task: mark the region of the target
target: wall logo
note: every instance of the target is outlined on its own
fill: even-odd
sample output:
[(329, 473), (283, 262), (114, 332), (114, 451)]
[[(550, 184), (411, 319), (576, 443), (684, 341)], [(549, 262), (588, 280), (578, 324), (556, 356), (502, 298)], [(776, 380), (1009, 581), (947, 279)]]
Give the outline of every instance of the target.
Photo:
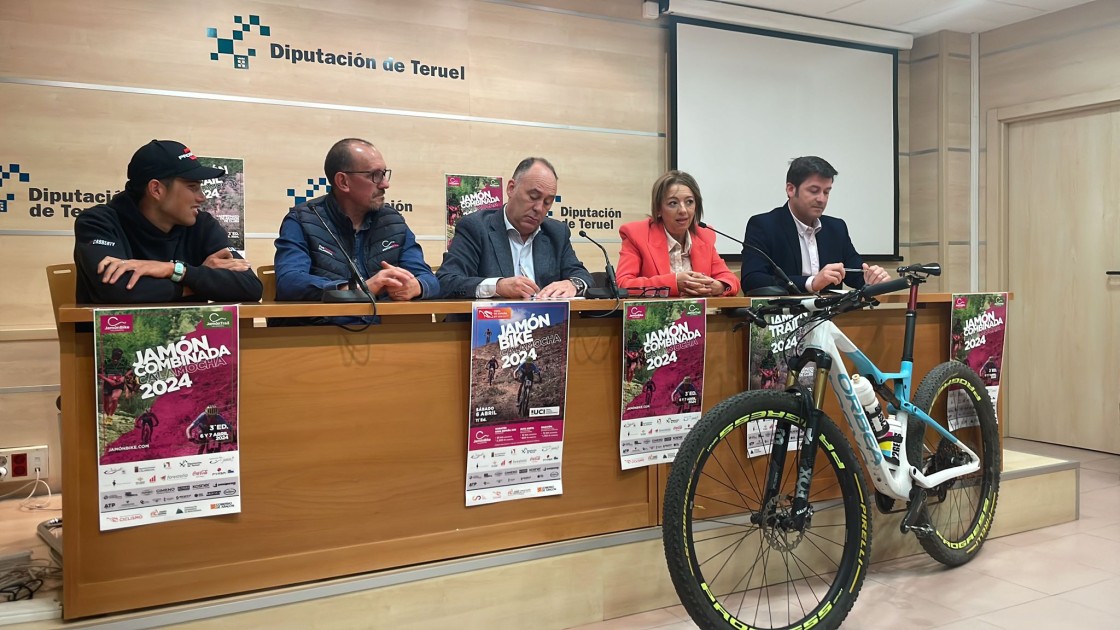
[[(30, 174), (22, 171), (19, 164), (9, 163), (6, 169), (0, 165), (0, 190), (4, 187), (5, 183), (12, 179), (24, 183), (30, 182)], [(15, 200), (15, 194), (10, 191), (12, 185), (8, 185), (9, 191), (0, 192), (0, 213), (6, 213), (8, 210), (8, 202)]]
[(245, 43), (245, 34), (252, 34), (254, 27), (261, 37), (269, 37), (271, 33), (271, 27), (261, 24), (260, 17), (256, 15), (249, 15), (247, 22), (243, 16), (238, 15), (233, 17), (233, 26), (230, 38), (222, 38), (218, 36), (218, 29), (212, 27), (207, 29), (206, 34), (208, 38), (216, 39), (217, 45), (216, 51), (210, 54), (211, 60), (218, 61), (224, 56), (232, 56), (232, 66), (237, 69), (249, 69), (249, 57), (256, 57), (256, 49), (251, 47), (247, 48), (244, 54), (238, 54), (236, 50), (237, 42)]
[[(263, 48), (260, 57), (286, 61), (292, 64), (311, 64), (349, 68), (362, 72), (382, 72), (394, 75), (410, 72), (415, 75), (440, 79), (466, 81), (466, 66), (425, 63), (418, 59), (396, 60), (391, 56), (376, 58), (359, 51), (325, 50), (320, 46), (269, 41), (266, 54)], [(210, 60), (217, 61), (231, 56), (234, 69), (248, 69), (250, 57), (258, 57), (257, 48), (246, 47), (243, 55), (236, 50), (242, 45), (247, 45), (247, 36), (272, 37), (272, 28), (262, 23), (259, 15), (249, 15), (247, 21), (244, 16), (235, 15), (229, 38), (219, 37), (218, 28), (210, 27), (206, 29), (206, 37), (216, 40), (216, 51), (210, 53)]]
[(57, 217), (74, 219), (86, 208), (94, 205), (108, 203), (114, 195), (122, 191), (105, 190), (98, 192), (91, 192), (67, 183), (48, 186), (20, 186), (31, 182), (31, 176), (19, 163), (0, 164), (0, 213), (21, 213), (26, 210), (28, 216), (39, 219)]
[(297, 195), (297, 188), (291, 188), (287, 189), (287, 196), (293, 199), (293, 205), (298, 205), (318, 196), (329, 193), (331, 188), (326, 177), (316, 178), (310, 178), (306, 180), (307, 188)]

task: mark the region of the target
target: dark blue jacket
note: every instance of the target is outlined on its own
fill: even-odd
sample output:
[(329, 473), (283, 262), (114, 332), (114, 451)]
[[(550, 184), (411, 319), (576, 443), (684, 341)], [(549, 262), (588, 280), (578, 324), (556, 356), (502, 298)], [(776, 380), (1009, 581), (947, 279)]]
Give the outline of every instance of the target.
[(275, 264), (278, 301), (320, 301), (325, 289), (332, 289), (352, 277), (345, 257), (323, 223), (327, 223), (351, 256), (366, 280), (378, 272), (382, 261), (406, 269), (416, 277), (422, 288), (421, 298), (431, 299), (440, 297), (439, 284), (423, 256), (423, 252), (400, 213), (388, 206), (367, 214), (360, 229), (355, 232), (351, 221), (340, 209), (331, 195), (324, 195), (292, 208), (281, 224), (280, 235), (276, 242)]
[[(459, 221), (451, 247), (445, 254), (438, 276), (446, 296), (452, 298), (474, 298), (477, 286), (486, 278), (503, 278), (516, 276), (512, 254), (504, 219), (504, 208), (480, 211), (468, 215)], [(571, 233), (566, 224), (546, 217), (540, 225), (540, 232), (533, 240), (533, 265), (537, 285), (542, 288), (556, 281), (578, 277), (588, 286), (592, 285), (591, 276), (575, 254), (571, 244)]]
[[(807, 276), (803, 276), (800, 243), (795, 223), (787, 204), (769, 212), (751, 217), (747, 223), (744, 242), (764, 250), (804, 293)], [(840, 262), (847, 268), (862, 268), (863, 261), (854, 248), (844, 221), (836, 217), (820, 216), (822, 227), (816, 237), (820, 266)], [(768, 262), (757, 253), (745, 247), (742, 253), (741, 281), (744, 292), (766, 286), (779, 285), (780, 281), (774, 280), (774, 271)], [(864, 283), (863, 274), (847, 273), (844, 282), (853, 288), (861, 288)]]

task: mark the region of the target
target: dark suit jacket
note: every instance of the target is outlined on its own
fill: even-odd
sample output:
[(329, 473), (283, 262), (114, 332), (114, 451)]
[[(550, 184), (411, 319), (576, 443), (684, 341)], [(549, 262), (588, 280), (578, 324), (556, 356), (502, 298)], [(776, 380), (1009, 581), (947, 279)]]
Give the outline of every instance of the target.
[[(664, 226), (649, 219), (623, 224), (619, 229), (622, 240), (617, 275), (618, 286), (625, 288), (637, 287), (644, 288), (664, 286), (669, 287), (671, 296), (680, 296), (675, 274), (671, 269), (668, 250), (668, 239)], [(739, 281), (716, 252), (715, 245), (716, 234), (709, 229), (699, 228), (691, 236), (692, 246), (689, 259), (693, 270), (725, 283), (729, 288), (723, 295), (736, 295), (739, 291)]]
[[(487, 278), (503, 278), (516, 276), (509, 240), (506, 231), (503, 208), (481, 211), (466, 216), (458, 222), (451, 247), (445, 254), (437, 275), (444, 296), (451, 298), (474, 298), (477, 285)], [(533, 262), (536, 284), (542, 288), (556, 281), (577, 277), (592, 287), (591, 276), (576, 256), (571, 244), (571, 234), (567, 225), (553, 219), (545, 218), (533, 243)]]
[[(769, 212), (751, 217), (747, 224), (744, 241), (766, 252), (797, 286), (804, 293), (807, 277), (801, 274), (801, 250), (794, 220), (787, 204)], [(835, 217), (821, 216), (822, 229), (818, 232), (816, 240), (821, 268), (830, 263), (842, 262), (846, 268), (862, 268), (863, 261), (852, 245), (845, 222)], [(769, 263), (757, 253), (745, 247), (742, 254), (741, 278), (744, 292), (761, 287), (781, 284), (773, 278), (774, 272)], [(844, 282), (852, 288), (861, 288), (864, 284), (863, 274), (847, 273)]]

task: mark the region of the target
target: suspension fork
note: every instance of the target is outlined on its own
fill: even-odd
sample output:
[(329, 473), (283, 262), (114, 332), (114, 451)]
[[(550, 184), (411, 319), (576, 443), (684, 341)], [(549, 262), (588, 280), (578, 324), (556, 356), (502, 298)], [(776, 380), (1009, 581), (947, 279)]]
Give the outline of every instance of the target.
[[(821, 409), (832, 363), (832, 357), (820, 349), (811, 348), (788, 363), (789, 371), (787, 376), (786, 391), (796, 394), (801, 402), (801, 416), (807, 420), (802, 432), (797, 471), (797, 482), (791, 502), (791, 529), (802, 531), (811, 515), (809, 509), (809, 497), (817, 446), (816, 437), (822, 414)], [(767, 505), (779, 495), (789, 442), (793, 427), (792, 423), (780, 420), (776, 422), (763, 505)], [(798, 385), (798, 377), (802, 369), (809, 363), (815, 363), (813, 391)]]

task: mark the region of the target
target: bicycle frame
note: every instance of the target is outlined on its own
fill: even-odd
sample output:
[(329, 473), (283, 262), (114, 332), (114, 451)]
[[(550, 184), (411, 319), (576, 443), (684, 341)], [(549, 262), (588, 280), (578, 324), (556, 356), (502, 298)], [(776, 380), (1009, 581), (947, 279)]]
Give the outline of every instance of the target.
[[(980, 458), (966, 445), (927, 414), (910, 402), (913, 363), (912, 358), (913, 332), (916, 319), (916, 302), (917, 285), (911, 286), (911, 299), (907, 309), (907, 328), (902, 361), (898, 372), (884, 373), (830, 320), (814, 322), (812, 328), (799, 343), (797, 356), (789, 362), (791, 367), (787, 381), (787, 389), (796, 386), (800, 367), (806, 363), (804, 357), (818, 351), (831, 358), (831, 366), (817, 366), (815, 377), (814, 403), (819, 410), (824, 395), (820, 390), (825, 374), (832, 387), (876, 488), (885, 495), (902, 500), (910, 500), (914, 484), (927, 489), (933, 488), (951, 479), (975, 472), (980, 468)], [(889, 400), (885, 412), (895, 414), (899, 427), (892, 429), (901, 433), (903, 438), (898, 467), (888, 464), (883, 457), (863, 407), (857, 399), (842, 356), (848, 357), (855, 366), (856, 372), (871, 380), (876, 391), (892, 392), (899, 405)], [(907, 434), (908, 418), (918, 418), (961, 449), (970, 458), (967, 463), (942, 470), (927, 476), (907, 461)], [(819, 311), (815, 297), (802, 300), (801, 305), (810, 313)], [(886, 385), (893, 382), (893, 388)]]

